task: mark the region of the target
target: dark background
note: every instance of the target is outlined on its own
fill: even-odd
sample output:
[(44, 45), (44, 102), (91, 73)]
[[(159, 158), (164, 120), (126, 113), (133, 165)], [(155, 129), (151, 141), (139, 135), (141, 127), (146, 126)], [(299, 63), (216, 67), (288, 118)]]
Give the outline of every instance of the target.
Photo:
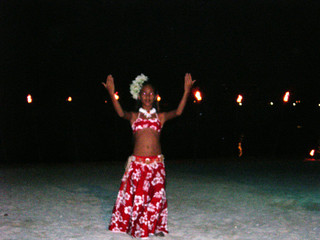
[[(124, 1), (98, 0), (57, 1), (0, 1), (1, 107), (1, 162), (70, 161), (105, 161), (117, 159), (123, 160), (131, 154), (132, 144), (130, 125), (115, 115), (106, 92), (101, 84), (109, 73), (113, 74), (121, 103), (126, 110), (131, 110), (136, 106), (129, 93), (129, 84), (140, 73), (146, 74), (157, 87), (162, 98), (161, 110), (171, 110), (176, 107), (183, 93), (183, 79), (186, 72), (191, 73), (203, 95), (202, 103), (194, 103), (191, 95), (183, 116), (167, 123), (162, 132), (163, 153), (169, 158), (191, 158), (236, 157), (239, 137), (243, 134), (244, 157), (258, 157), (277, 158), (281, 156), (302, 159), (317, 142), (319, 135), (320, 99), (319, 95), (320, 17), (320, 1), (277, 0), (233, 1), (229, 0), (149, 1), (128, 0)], [(286, 91), (291, 91), (290, 103), (284, 104), (281, 99)], [(237, 106), (236, 101), (238, 93), (244, 96), (243, 106)], [(33, 97), (33, 104), (27, 104), (26, 96), (30, 93)], [(74, 99), (71, 103), (65, 101), (69, 95)], [(291, 104), (298, 100), (302, 102), (295, 107)], [(267, 105), (272, 100), (275, 106)]]

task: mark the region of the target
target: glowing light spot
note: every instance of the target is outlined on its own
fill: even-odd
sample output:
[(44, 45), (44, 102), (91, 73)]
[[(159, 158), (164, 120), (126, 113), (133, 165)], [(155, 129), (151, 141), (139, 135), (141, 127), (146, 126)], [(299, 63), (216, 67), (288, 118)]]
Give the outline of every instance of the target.
[(312, 149), (309, 154), (309, 155), (313, 157), (315, 153), (315, 149)]
[(273, 106), (275, 104), (272, 102), (270, 102), (269, 105)]
[(290, 93), (291, 92), (287, 91), (284, 96), (283, 99), (284, 102), (288, 102), (289, 101)]
[(242, 144), (240, 141), (238, 144), (238, 151), (239, 149), (238, 155), (240, 158), (243, 154)]
[(156, 99), (159, 103), (161, 100), (161, 99), (160, 95), (159, 96), (158, 94)]
[(202, 96), (200, 91), (198, 89), (194, 94), (195, 97), (198, 102), (202, 100)]
[(70, 95), (67, 99), (68, 102), (72, 102), (72, 97)]
[(239, 94), (236, 101), (238, 102), (236, 103), (239, 103), (239, 106), (241, 102), (242, 104), (243, 96)]
[(32, 103), (33, 100), (31, 94), (28, 94), (27, 97), (27, 101), (29, 104)]
[(115, 99), (118, 100), (119, 100), (120, 97), (119, 96), (117, 91), (114, 95)]

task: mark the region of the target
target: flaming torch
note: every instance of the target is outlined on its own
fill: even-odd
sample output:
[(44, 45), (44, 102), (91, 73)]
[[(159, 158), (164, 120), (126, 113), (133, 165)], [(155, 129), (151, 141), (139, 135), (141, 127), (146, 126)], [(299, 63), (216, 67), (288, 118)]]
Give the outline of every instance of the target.
[(198, 102), (202, 101), (202, 95), (200, 91), (198, 90), (197, 89), (194, 93), (194, 96), (197, 101)]
[(31, 104), (33, 100), (31, 94), (28, 94), (27, 97), (27, 101), (30, 105)]
[(114, 96), (116, 100), (119, 100), (119, 96), (117, 91), (115, 94), (114, 92)]
[(290, 94), (290, 93), (288, 90), (284, 95), (283, 100), (286, 104), (289, 100)]
[(242, 106), (243, 96), (239, 94), (237, 98), (237, 103), (240, 105), (238, 106)]

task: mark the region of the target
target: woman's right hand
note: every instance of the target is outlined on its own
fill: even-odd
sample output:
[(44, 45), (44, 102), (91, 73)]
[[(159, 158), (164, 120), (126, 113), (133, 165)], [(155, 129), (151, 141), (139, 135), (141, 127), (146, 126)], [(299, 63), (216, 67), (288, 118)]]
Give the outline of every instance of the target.
[(193, 85), (196, 81), (197, 80), (192, 80), (192, 77), (190, 73), (186, 73), (185, 76), (185, 84), (184, 86), (185, 92), (189, 93)]
[(115, 89), (114, 80), (111, 74), (107, 76), (106, 82), (102, 82), (102, 85), (108, 90), (110, 94), (114, 94)]

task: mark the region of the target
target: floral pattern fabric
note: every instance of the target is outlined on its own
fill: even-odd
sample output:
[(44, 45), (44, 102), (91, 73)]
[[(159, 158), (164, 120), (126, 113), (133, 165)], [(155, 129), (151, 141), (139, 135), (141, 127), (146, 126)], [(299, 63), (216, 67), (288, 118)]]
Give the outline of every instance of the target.
[(134, 161), (132, 161), (128, 169), (123, 176), (116, 202), (113, 211), (109, 228), (109, 230), (116, 232), (122, 232), (127, 233), (134, 237), (145, 238), (151, 235), (161, 232), (168, 233), (167, 226), (167, 216), (168, 216), (166, 195), (165, 188), (165, 168), (163, 162), (154, 162), (150, 164)]

